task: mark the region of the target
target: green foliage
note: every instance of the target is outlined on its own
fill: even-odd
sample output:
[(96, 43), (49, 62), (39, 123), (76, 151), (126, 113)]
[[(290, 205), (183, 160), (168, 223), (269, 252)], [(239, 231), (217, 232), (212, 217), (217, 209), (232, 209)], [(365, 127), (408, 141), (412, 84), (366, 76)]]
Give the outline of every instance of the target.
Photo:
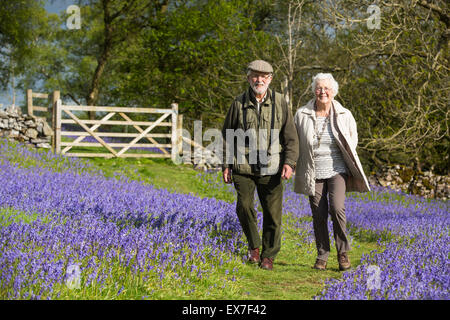
[(0, 54), (1, 81), (6, 82), (11, 71), (7, 60), (11, 55), (15, 60), (15, 73), (20, 75), (18, 89), (48, 92), (59, 90), (67, 103), (166, 108), (176, 101), (184, 118), (183, 128), (192, 130), (194, 120), (203, 120), (203, 128), (219, 128), (233, 98), (246, 88), (245, 67), (253, 59), (266, 59), (272, 63), (275, 71), (272, 87), (278, 90), (287, 80), (286, 94), (290, 97), (293, 112), (313, 97), (310, 88), (311, 77), (319, 72), (331, 72), (340, 84), (338, 100), (353, 113), (358, 125), (360, 157), (365, 168), (371, 169), (390, 163), (409, 164), (446, 174), (449, 167), (449, 142), (448, 35), (448, 3), (438, 0), (433, 8), (423, 1), (412, 7), (409, 0), (397, 0), (391, 5), (380, 5), (381, 27), (374, 30), (367, 28), (367, 8), (373, 1), (342, 0), (327, 2), (284, 0), (280, 1), (206, 0), (166, 2), (162, 1), (139, 0), (126, 2), (120, 1), (81, 0), (77, 2), (81, 9), (82, 25), (80, 30), (68, 30), (65, 26), (67, 15), (64, 11), (59, 15), (44, 13), (41, 2), (13, 0), (1, 2), (4, 9), (0, 14), (0, 43), (5, 49)]
[(45, 19), (46, 15), (43, 6), (43, 0), (10, 0), (10, 1), (0, 1), (0, 88), (3, 89), (7, 86), (12, 74), (18, 74), (24, 71), (21, 64), (33, 56), (35, 47), (37, 45), (34, 41), (37, 31), (40, 25), (45, 24)]
[(247, 1), (197, 1), (188, 5), (178, 7), (176, 11), (170, 11), (156, 28), (143, 30), (140, 46), (124, 48), (127, 59), (117, 62), (128, 81), (123, 81), (123, 86), (113, 91), (123, 105), (155, 105), (166, 108), (173, 100), (180, 104), (180, 112), (185, 115), (185, 126), (189, 128), (193, 119), (203, 120), (205, 125), (219, 126), (233, 97), (245, 88), (245, 67), (249, 60), (255, 57), (252, 51), (263, 52), (267, 37), (263, 32), (254, 32), (251, 22), (251, 18), (244, 15), (249, 5)]
[(12, 208), (0, 208), (0, 226), (7, 226), (11, 224), (11, 223), (15, 223), (20, 221), (24, 223), (31, 223), (37, 219), (38, 219), (39, 215), (37, 213), (29, 214), (23, 213), (19, 211)]

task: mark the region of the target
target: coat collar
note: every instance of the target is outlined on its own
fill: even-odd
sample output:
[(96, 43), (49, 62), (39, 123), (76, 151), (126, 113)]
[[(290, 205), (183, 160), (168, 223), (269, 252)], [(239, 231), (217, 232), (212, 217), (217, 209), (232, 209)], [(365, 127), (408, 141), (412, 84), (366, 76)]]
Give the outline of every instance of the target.
[[(314, 105), (315, 99), (311, 99), (305, 106), (302, 111), (302, 113), (313, 115), (314, 111)], [(339, 114), (344, 113), (345, 111), (344, 107), (336, 100), (332, 99), (332, 104), (336, 113)]]
[[(256, 107), (256, 99), (254, 96), (254, 94), (252, 88), (249, 86), (246, 93), (246, 100), (245, 107), (247, 108), (251, 106)], [(265, 98), (261, 106), (267, 106), (271, 104), (272, 103), (271, 98), (272, 100), (272, 92), (270, 88), (268, 88), (266, 94)]]

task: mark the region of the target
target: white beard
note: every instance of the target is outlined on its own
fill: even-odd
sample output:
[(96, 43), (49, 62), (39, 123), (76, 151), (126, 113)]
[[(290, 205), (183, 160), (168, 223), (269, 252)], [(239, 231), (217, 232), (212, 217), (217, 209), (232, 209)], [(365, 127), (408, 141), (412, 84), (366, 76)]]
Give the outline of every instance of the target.
[(250, 85), (252, 89), (255, 93), (256, 94), (261, 95), (265, 93), (266, 92), (268, 88), (268, 84), (266, 84), (262, 83), (263, 86), (256, 86), (261, 83), (257, 83), (253, 84), (251, 83)]

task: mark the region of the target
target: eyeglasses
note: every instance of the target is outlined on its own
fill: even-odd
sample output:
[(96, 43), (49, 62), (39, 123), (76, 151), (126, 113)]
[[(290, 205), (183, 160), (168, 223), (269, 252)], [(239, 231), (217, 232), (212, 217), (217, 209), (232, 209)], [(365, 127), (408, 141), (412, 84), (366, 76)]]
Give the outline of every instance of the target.
[(263, 78), (264, 80), (268, 80), (272, 75), (270, 74), (261, 74), (251, 73), (250, 76), (250, 78), (254, 79)]
[(319, 93), (323, 90), (325, 92), (329, 92), (333, 89), (326, 87), (322, 88), (317, 88), (316, 87), (315, 92)]

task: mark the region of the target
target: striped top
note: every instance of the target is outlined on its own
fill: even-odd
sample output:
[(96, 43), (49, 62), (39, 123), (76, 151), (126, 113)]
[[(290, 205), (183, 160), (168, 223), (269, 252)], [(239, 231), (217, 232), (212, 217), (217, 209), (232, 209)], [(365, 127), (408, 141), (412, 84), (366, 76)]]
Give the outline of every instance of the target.
[[(313, 141), (313, 157), (315, 168), (315, 179), (328, 179), (340, 173), (347, 173), (347, 169), (341, 152), (337, 144), (333, 135), (330, 122), (328, 122), (324, 129), (324, 123), (327, 119), (327, 117), (323, 117), (317, 116), (315, 129), (316, 128)], [(320, 135), (320, 144), (318, 147), (318, 142)]]

